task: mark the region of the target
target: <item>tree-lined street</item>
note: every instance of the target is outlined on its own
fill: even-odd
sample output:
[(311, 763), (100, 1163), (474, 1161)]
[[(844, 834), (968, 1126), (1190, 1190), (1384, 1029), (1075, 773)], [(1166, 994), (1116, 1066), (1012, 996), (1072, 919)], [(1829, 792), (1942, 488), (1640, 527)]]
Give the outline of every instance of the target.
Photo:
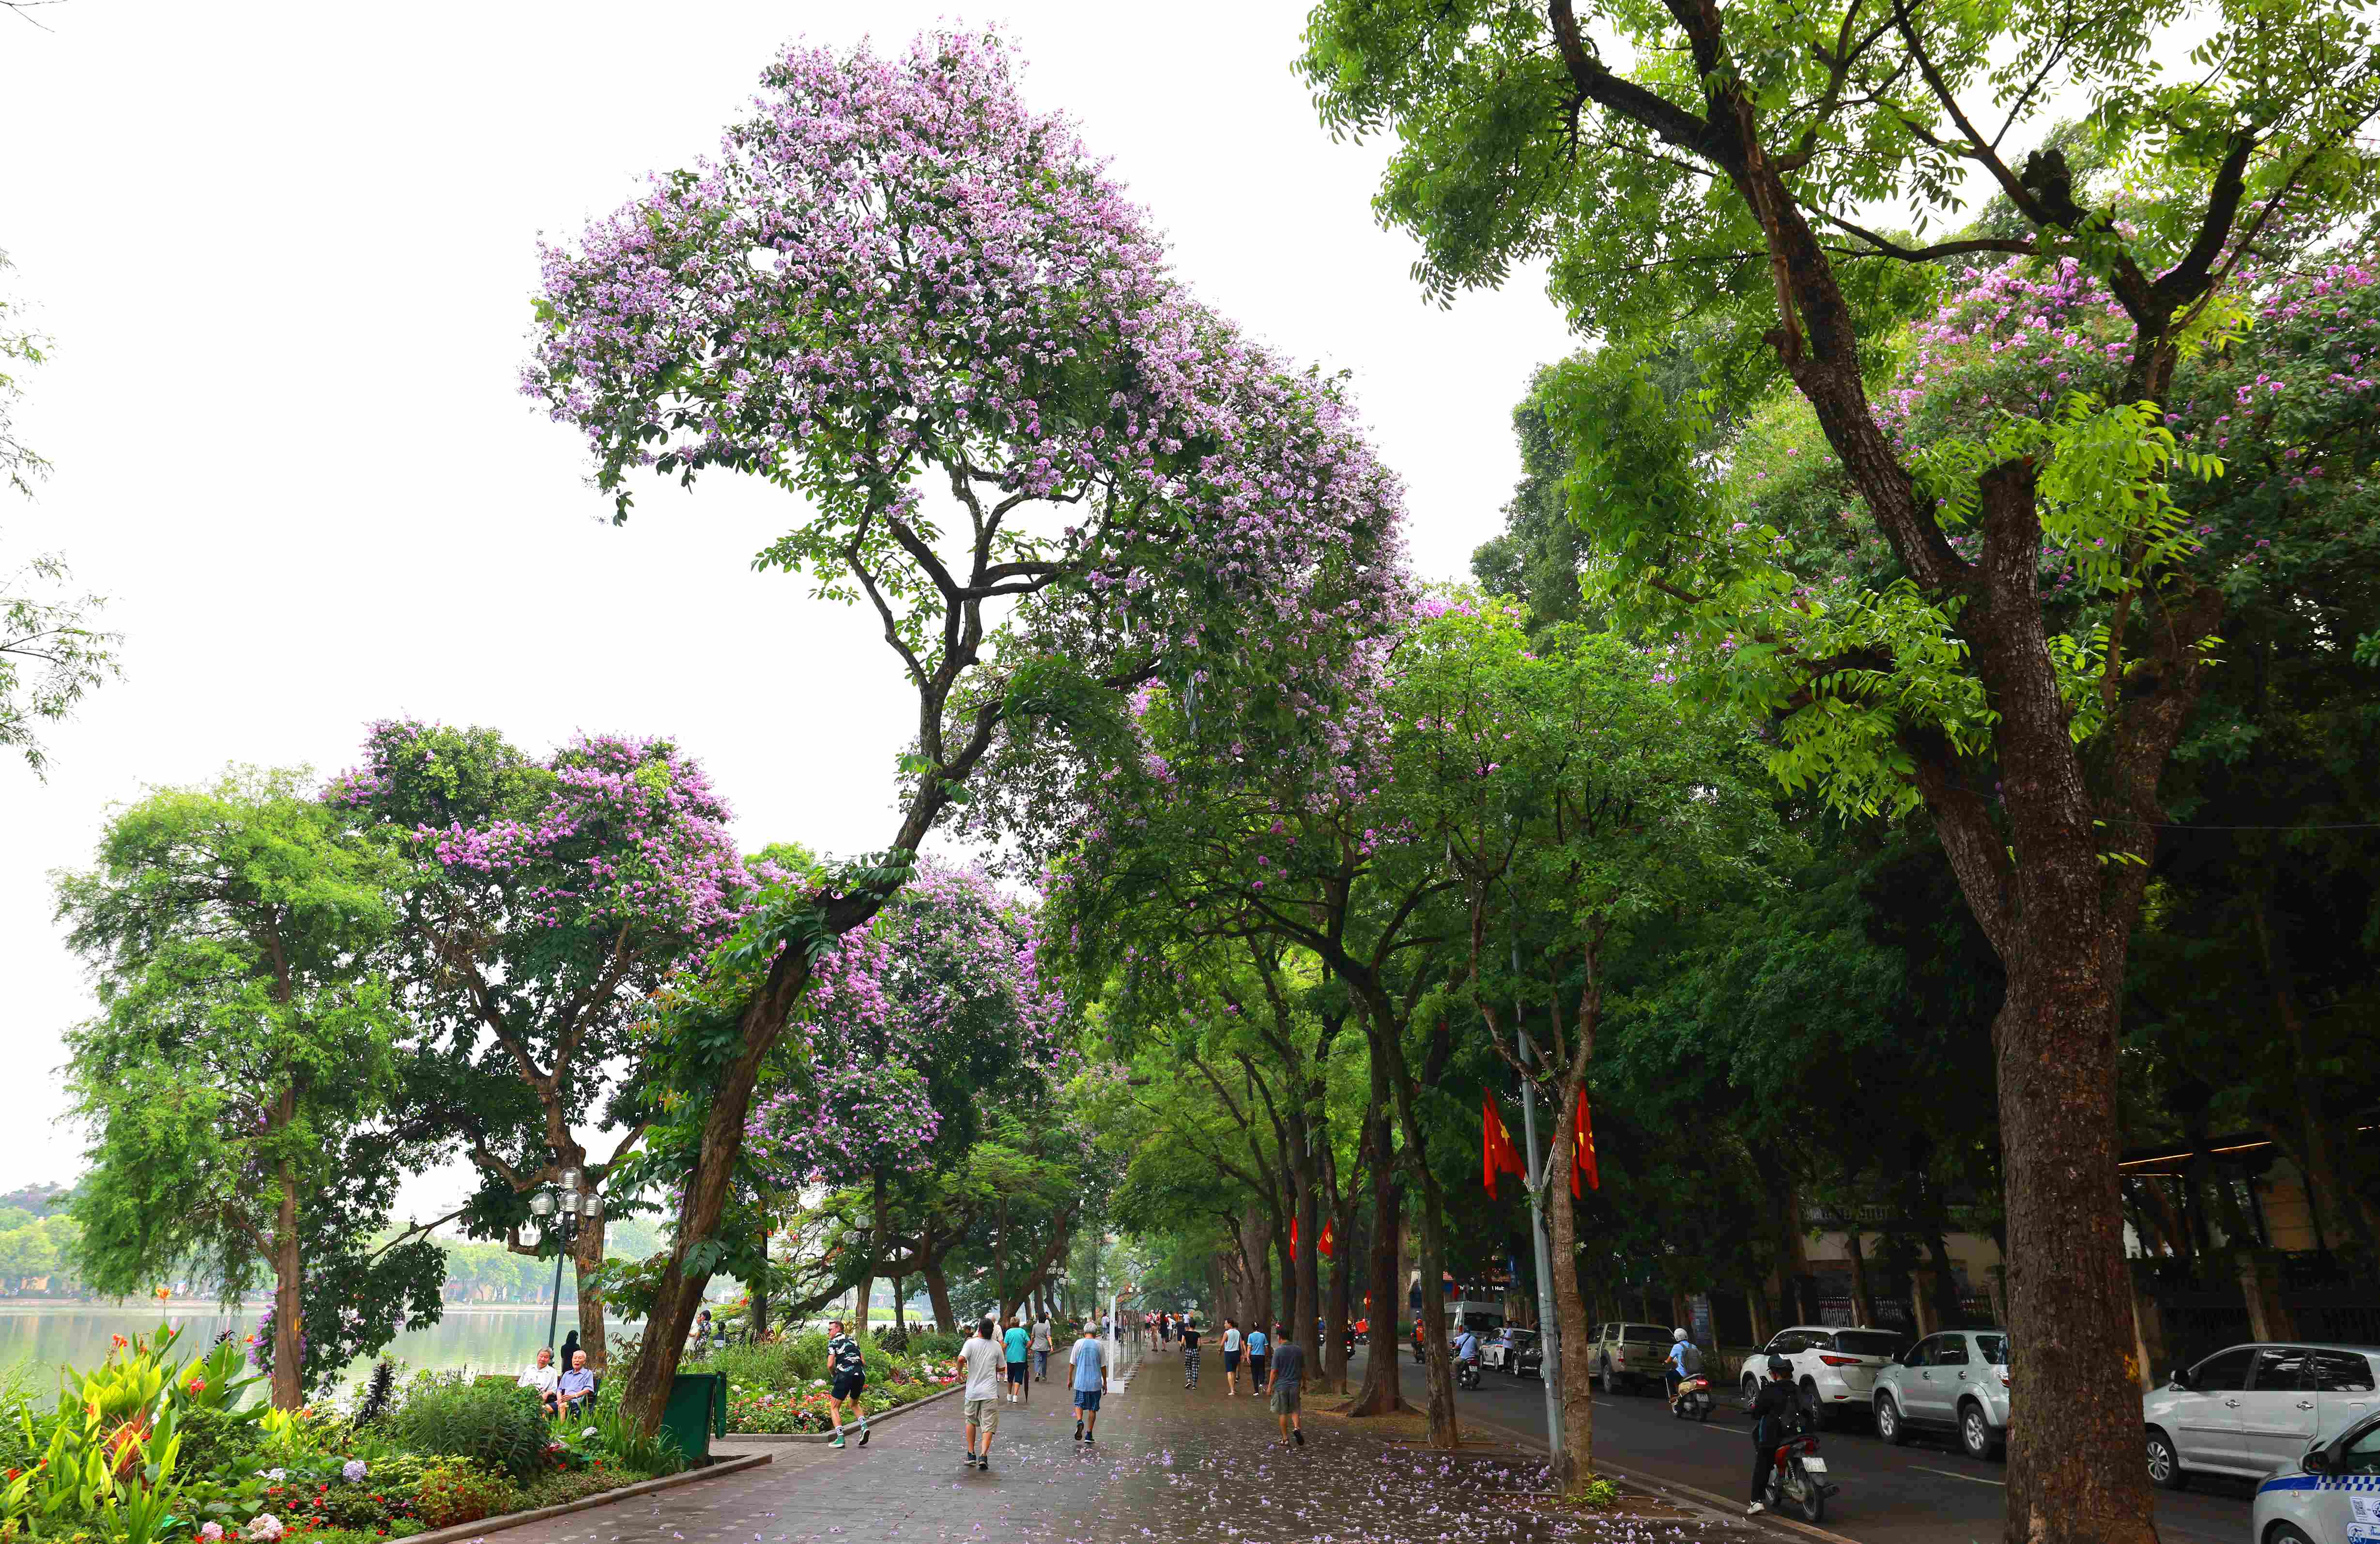
[[(1730, 1497), (1751, 1442), (1612, 1391), (1723, 1364), (1780, 1482), (1746, 1509), (1826, 1513), (1863, 1543), (2242, 1544), (2239, 1487), (2158, 1498), (2183, 1466), (2358, 1477), (2380, 1358), (2380, 27), (2361, 0), (1305, 0), (1294, 45), (1223, 66), (1181, 122), (1266, 79), (1298, 85), (1300, 133), (1372, 147), (1297, 196), (1358, 204), (1403, 245), (1413, 306), (1541, 282), (1560, 318), (1500, 393), (1520, 461), (1421, 499), (1397, 468), (1432, 436), (1386, 431), (1330, 340), (1209, 277), (1214, 239), (1254, 239), (1272, 284), (1317, 259), (1235, 207), (1240, 230), (1185, 232), (997, 18), (775, 41), (666, 127), (605, 109), (537, 126), (598, 193), (494, 220), (521, 339), (502, 374), (541, 431), (538, 480), (586, 493), (555, 547), (694, 553), (788, 629), (730, 646), (730, 605), (620, 579), (608, 603), (425, 536), (222, 608), (264, 614), (326, 586), (469, 592), (477, 627), (562, 590), (606, 620), (584, 651), (669, 659), (667, 693), (550, 704), (502, 691), (575, 649), (489, 642), (468, 679), (276, 691), (281, 668), (224, 671), (220, 772), (147, 748), (42, 893), (80, 989), (57, 1034), (79, 1168), (12, 1262), (116, 1298), (271, 1295), (253, 1330), (192, 1355), (168, 1322), (57, 1377), (0, 1382), (1, 1544), (361, 1544), (537, 1511), (695, 1465), (710, 1434), (832, 1438), (856, 1484), (809, 1501), (821, 1458), (652, 1505), (723, 1538), (722, 1506), (808, 1505), (864, 1532), (1539, 1538), (1644, 1523), (1609, 1479), (1635, 1466)], [(134, 654), (43, 554), (0, 588), (0, 745), (37, 781), (73, 713), (112, 706)], [(534, 1261), (576, 1326), (525, 1369), (412, 1377), (387, 1352), (487, 1272), (466, 1246)], [(1048, 1514), (886, 1482), (929, 1448), (912, 1407), (963, 1380), (973, 1425), (1014, 1419), (1018, 1473), (1056, 1489)], [(1066, 1449), (1005, 1391), (1082, 1331), (1146, 1357), (1112, 1447)], [(18, 427), (53, 347), (0, 296), (0, 497), (34, 497), (59, 468)], [(540, 99), (618, 104), (712, 65), (707, 27), (577, 91), (541, 39), (516, 49)], [(1838, 1506), (1791, 1445), (1799, 1421), (1868, 1411), (1959, 1425), (1968, 1459), (1844, 1433)], [(466, 407), (431, 435), (348, 415), (346, 471), (490, 432)], [(334, 115), (265, 138), (353, 143), (360, 165), (419, 159), (382, 118)], [(737, 808), (846, 760), (873, 767), (850, 809)], [(1469, 1451), (1466, 1409), (1543, 1434), (1543, 1467)], [(1538, 1401), (1467, 1373), (1559, 1343)], [(864, 746), (831, 703), (867, 680), (898, 722)], [(307, 338), (296, 373), (333, 397), (371, 374)], [(336, 736), (278, 737), (326, 688), (342, 699)], [(285, 229), (298, 266), (348, 261), (352, 243)], [(695, 713), (713, 736), (768, 747), (716, 780)], [(1265, 1393), (1319, 1441), (1267, 1449)], [(1065, 43), (1147, 18), (1055, 12)], [(55, 5), (0, 7), (36, 50)], [(1415, 553), (1462, 523), (1467, 571)]]

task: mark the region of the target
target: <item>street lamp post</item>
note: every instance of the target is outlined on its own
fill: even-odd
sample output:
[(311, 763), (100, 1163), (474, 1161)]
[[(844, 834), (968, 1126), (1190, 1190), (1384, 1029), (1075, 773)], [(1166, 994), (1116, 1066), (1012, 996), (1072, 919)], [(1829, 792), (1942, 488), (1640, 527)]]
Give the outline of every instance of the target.
[(558, 1327), (559, 1299), (563, 1264), (580, 1232), (582, 1217), (590, 1227), (602, 1216), (601, 1196), (583, 1188), (583, 1171), (572, 1166), (560, 1171), (555, 1186), (540, 1190), (530, 1197), (529, 1207), (543, 1237), (556, 1244), (555, 1275), (549, 1319), (548, 1348), (553, 1346)]

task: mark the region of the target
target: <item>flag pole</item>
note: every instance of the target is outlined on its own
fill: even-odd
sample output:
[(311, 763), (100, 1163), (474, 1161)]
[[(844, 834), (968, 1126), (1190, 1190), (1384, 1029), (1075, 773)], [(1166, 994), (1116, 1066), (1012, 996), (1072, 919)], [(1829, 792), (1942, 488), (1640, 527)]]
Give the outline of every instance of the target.
[(1512, 941), (1512, 960), (1515, 981), (1515, 1050), (1524, 1071), (1522, 1079), (1525, 1151), (1532, 1216), (1532, 1234), (1537, 1283), (1541, 1364), (1550, 1466), (1558, 1477), (1562, 1474), (1566, 1453), (1560, 1384), (1560, 1325), (1551, 1285), (1551, 1250), (1544, 1210), (1545, 1190), (1536, 1134), (1535, 1080), (1529, 1070), (1534, 1047), (1523, 1026), (1517, 988), (1520, 973), (1520, 953), (1517, 929)]

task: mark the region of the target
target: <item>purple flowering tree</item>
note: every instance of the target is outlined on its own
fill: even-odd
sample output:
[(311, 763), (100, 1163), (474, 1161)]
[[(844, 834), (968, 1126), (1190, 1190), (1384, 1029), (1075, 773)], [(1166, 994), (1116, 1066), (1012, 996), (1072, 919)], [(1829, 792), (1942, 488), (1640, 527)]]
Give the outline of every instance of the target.
[[(747, 1136), (770, 1189), (832, 1191), (819, 1211), (833, 1222), (814, 1232), (820, 1249), (797, 1263), (814, 1306), (856, 1284), (864, 1303), (878, 1275), (923, 1276), (937, 1305), (948, 1304), (941, 1262), (1006, 1198), (971, 1171), (970, 1155), (986, 1136), (985, 1105), (1041, 1108), (1075, 1064), (1058, 1034), (1067, 1008), (1062, 994), (1040, 979), (1035, 913), (1000, 894), (984, 870), (928, 861), (868, 927), (846, 934), (820, 954), (794, 1032), (756, 1103)], [(1047, 1217), (1011, 1295), (1029, 1292), (1063, 1251), (1073, 1214)]]
[[(733, 980), (686, 1000), (735, 1020), (735, 1054), (687, 1062), (704, 1122), (686, 1129), (676, 1253), (656, 1289), (649, 1345), (678, 1345), (717, 1261), (754, 1088), (826, 944), (867, 922), (905, 879), (916, 850), (998, 748), (1006, 756), (983, 820), (997, 829), (1072, 774), (1128, 745), (1123, 694), (1160, 679), (1199, 693), (1218, 713), (1329, 715), (1343, 692), (1358, 640), (1385, 630), (1402, 589), (1399, 489), (1358, 435), (1336, 383), (1278, 359), (1185, 297), (1145, 221), (1062, 119), (1029, 111), (1016, 90), (1016, 59), (996, 35), (927, 34), (898, 57), (796, 47), (769, 67), (753, 114), (730, 129), (716, 159), (654, 179), (648, 193), (566, 246), (547, 249), (528, 392), (586, 434), (600, 485), (627, 516), (630, 476), (645, 469), (690, 483), (715, 468), (768, 478), (801, 501), (801, 517), (757, 562), (808, 576), (818, 596), (867, 605), (917, 699), (917, 739), (901, 764), (900, 817), (882, 858), (778, 897), (720, 967)], [(667, 1354), (640, 1360), (626, 1397), (650, 1426), (673, 1368)]]
[[(374, 725), (359, 765), (331, 783), (323, 798), (414, 863), (418, 881), (402, 895), (395, 977), (421, 1039), (409, 1070), (405, 1134), (431, 1148), (457, 1143), (478, 1169), (482, 1185), (460, 1213), (476, 1236), (502, 1236), (518, 1253), (547, 1252), (523, 1238), (529, 1193), (576, 1173), (575, 1204), (594, 1196), (646, 1129), (636, 1106), (617, 1097), (640, 1064), (632, 1027), (648, 995), (714, 948), (758, 892), (725, 830), (729, 813), (700, 769), (669, 740), (587, 736), (539, 760), (490, 732), (399, 721)], [(585, 1215), (569, 1250), (578, 1274), (580, 1341), (597, 1368), (607, 1361), (602, 1303), (603, 1218)], [(620, 1132), (602, 1157), (592, 1157), (577, 1134), (591, 1126)]]

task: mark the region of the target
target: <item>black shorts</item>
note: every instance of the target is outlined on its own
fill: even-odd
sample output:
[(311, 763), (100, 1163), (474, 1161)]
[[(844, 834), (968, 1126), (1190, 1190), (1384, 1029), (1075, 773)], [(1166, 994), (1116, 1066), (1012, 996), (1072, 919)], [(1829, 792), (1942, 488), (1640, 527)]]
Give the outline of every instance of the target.
[(837, 1373), (832, 1380), (831, 1390), (831, 1397), (838, 1401), (856, 1398), (864, 1392), (866, 1381), (864, 1373), (849, 1374)]
[(1027, 1363), (1020, 1361), (1013, 1361), (1006, 1364), (1008, 1383), (1021, 1384), (1026, 1381), (1027, 1372)]

